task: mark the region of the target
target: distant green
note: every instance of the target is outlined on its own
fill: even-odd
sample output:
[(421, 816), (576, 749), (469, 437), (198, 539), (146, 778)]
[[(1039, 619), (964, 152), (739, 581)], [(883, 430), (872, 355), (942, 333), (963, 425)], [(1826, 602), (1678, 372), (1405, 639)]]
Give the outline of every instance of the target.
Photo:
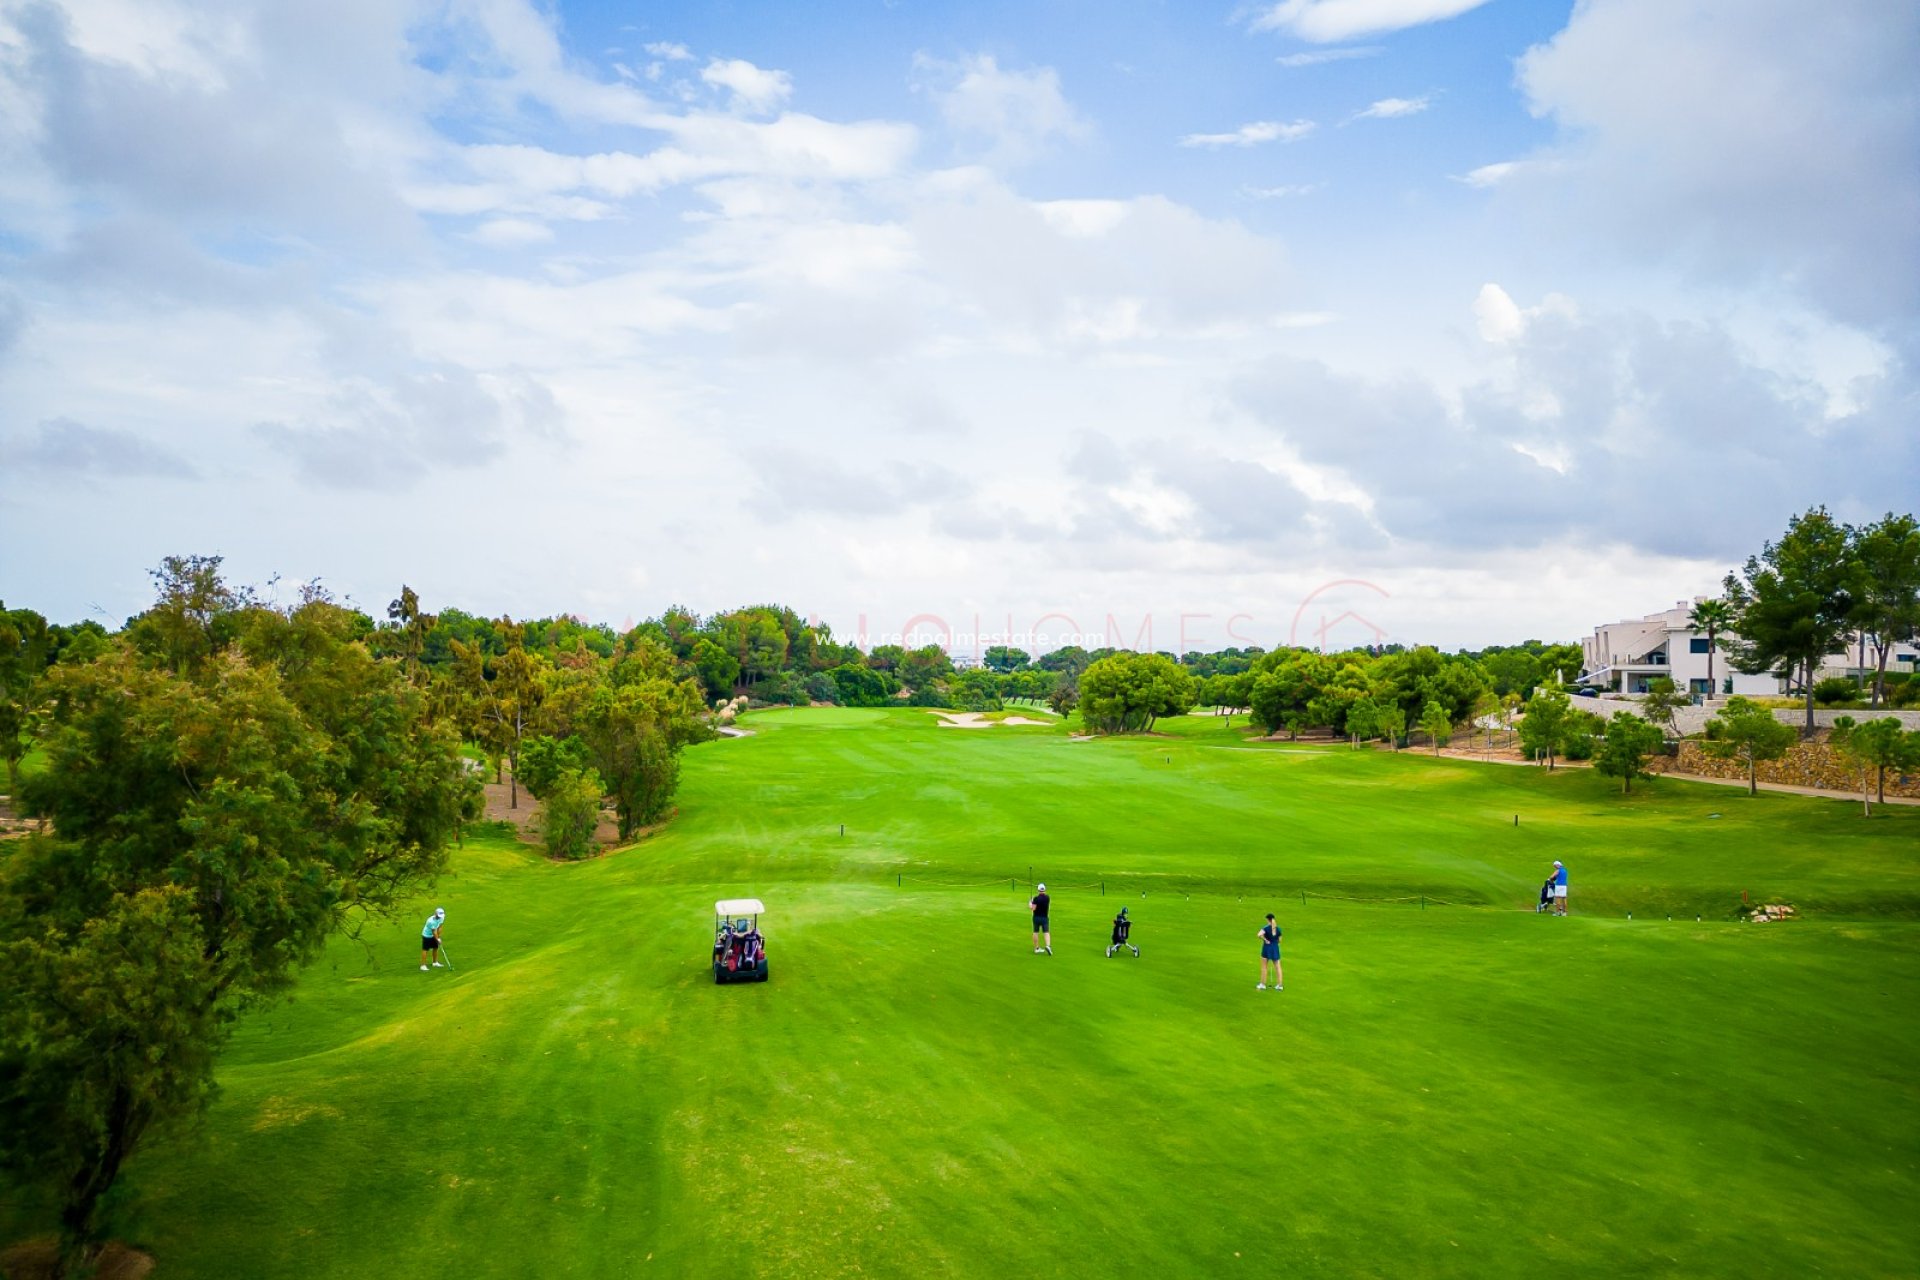
[[(1163, 736), (1071, 742), (1067, 725), (950, 729), (924, 711), (824, 709), (748, 715), (754, 735), (691, 748), (673, 823), (642, 844), (584, 864), (554, 865), (497, 832), (471, 838), (440, 890), (455, 971), (419, 972), (412, 916), (333, 946), (295, 995), (239, 1027), (210, 1116), (135, 1160), (110, 1215), (115, 1234), (156, 1254), (156, 1278), (454, 1276), (1170, 1276), (1909, 1275), (1920, 1269), (1920, 809), (1861, 817), (1857, 805), (1653, 779), (1625, 798), (1601, 776), (1243, 739), (1245, 725), (1203, 715), (1161, 722)], [(766, 900), (771, 982), (717, 989), (706, 965), (713, 900), (748, 893)], [(1271, 909), (1285, 929), (1286, 991), (1256, 993), (1257, 927)], [(1028, 868), (1053, 889), (1054, 957), (1034, 956), (1027, 941)], [(1554, 857), (1571, 868), (1573, 918), (1541, 918), (1529, 909)], [(1741, 897), (1797, 903), (1804, 920), (1763, 926), (1734, 922)], [(1102, 957), (1118, 906), (1132, 912), (1141, 959)], [(0, 1204), (0, 1238), (43, 1229), (32, 1204)]]

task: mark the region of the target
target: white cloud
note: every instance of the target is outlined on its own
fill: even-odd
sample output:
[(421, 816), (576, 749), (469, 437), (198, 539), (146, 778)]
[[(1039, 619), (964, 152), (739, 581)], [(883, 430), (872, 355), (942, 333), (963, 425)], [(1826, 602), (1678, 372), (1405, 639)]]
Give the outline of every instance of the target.
[(552, 241), (553, 229), (542, 223), (516, 218), (499, 218), (485, 221), (470, 234), (470, 238), (479, 243), (498, 248), (516, 248)]
[(792, 95), (791, 77), (786, 71), (762, 69), (747, 61), (736, 59), (724, 60), (714, 59), (701, 72), (701, 79), (710, 85), (727, 89), (738, 109), (755, 114), (764, 114), (776, 110)]
[(1473, 307), (1479, 333), (1484, 340), (1491, 342), (1506, 342), (1518, 337), (1524, 328), (1524, 320), (1518, 307), (1507, 293), (1497, 284), (1488, 283), (1483, 285), (1476, 298)]
[(1377, 56), (1385, 51), (1383, 46), (1345, 46), (1305, 51), (1276, 57), (1277, 64), (1285, 68), (1294, 69), (1341, 61)]
[(1488, 0), (1283, 0), (1255, 16), (1251, 25), (1255, 31), (1281, 31), (1315, 43), (1331, 43), (1359, 36), (1386, 33), (1454, 17), (1480, 6)]
[(914, 64), (921, 77), (919, 86), (932, 94), (945, 122), (963, 148), (980, 155), (990, 164), (1024, 165), (1046, 154), (1056, 143), (1076, 141), (1090, 136), (1091, 126), (1065, 98), (1056, 69), (1043, 66), (1024, 70), (1002, 69), (992, 55), (973, 55), (954, 63), (917, 55)]
[(1206, 134), (1200, 133), (1185, 135), (1179, 139), (1181, 146), (1193, 148), (1247, 147), (1276, 141), (1293, 142), (1310, 135), (1316, 127), (1313, 121), (1300, 120), (1287, 123), (1266, 121), (1248, 123), (1231, 132)]
[(1091, 238), (1106, 235), (1120, 225), (1127, 216), (1130, 207), (1127, 201), (1104, 199), (1078, 199), (1042, 202), (1035, 206), (1051, 227), (1063, 234), (1077, 238)]
[(1455, 175), (1454, 180), (1473, 187), (1485, 189), (1498, 186), (1520, 174), (1530, 171), (1545, 171), (1548, 166), (1536, 161), (1515, 160), (1491, 163), (1476, 168), (1463, 175)]
[(1379, 100), (1357, 113), (1353, 119), (1375, 118), (1380, 119), (1389, 119), (1409, 116), (1425, 112), (1430, 107), (1430, 95), (1411, 99), (1393, 97)]
[(684, 61), (691, 60), (693, 55), (684, 43), (660, 41), (647, 43), (643, 46), (645, 52), (655, 58), (670, 61)]
[(1681, 261), (1694, 272), (1738, 285), (1765, 287), (1782, 280), (1837, 316), (1868, 325), (1909, 322), (1920, 287), (1920, 164), (1920, 5), (1853, 0), (1825, 5), (1814, 16), (1799, 0), (1755, 0), (1723, 5), (1676, 5), (1664, 0), (1607, 0), (1576, 5), (1564, 31), (1519, 59), (1518, 80), (1533, 111), (1560, 125), (1557, 222), (1646, 262)]
[[(853, 70), (832, 96), (868, 109), (805, 116), (778, 73), (653, 50), (661, 86), (570, 55), (560, 10), (529, 0), (426, 4), (87, 0), (69, 31), (42, 5), (0, 19), (0, 230), (12, 255), (0, 293), (0, 544), (24, 544), (111, 482), (117, 503), (27, 567), (16, 591), (67, 612), (96, 592), (122, 615), (140, 604), (139, 566), (170, 550), (231, 547), (241, 576), (322, 574), (383, 601), (402, 569), (444, 602), (519, 613), (583, 608), (617, 623), (679, 598), (703, 609), (778, 597), (844, 624), (902, 606), (1070, 610), (1088, 624), (1139, 612), (1285, 601), (1253, 630), (1271, 643), (1316, 580), (1368, 575), (1393, 586), (1411, 638), (1482, 642), (1591, 623), (1594, 593), (1680, 577), (1703, 589), (1799, 503), (1906, 509), (1919, 468), (1905, 334), (1809, 318), (1792, 291), (1827, 297), (1796, 251), (1818, 232), (1878, 234), (1848, 255), (1883, 254), (1889, 294), (1903, 271), (1901, 99), (1892, 54), (1839, 70), (1859, 40), (1819, 34), (1816, 68), (1775, 66), (1799, 47), (1792, 24), (1728, 37), (1773, 93), (1690, 51), (1711, 87), (1787, 141), (1778, 167), (1759, 144), (1705, 159), (1692, 186), (1658, 153), (1632, 172), (1634, 149), (1691, 154), (1691, 111), (1727, 136), (1716, 104), (1694, 105), (1659, 52), (1665, 119), (1641, 121), (1590, 77), (1639, 56), (1631, 42), (1595, 43), (1596, 22), (1629, 0), (1587, 2), (1523, 83), (1560, 135), (1549, 150), (1465, 152), (1507, 158), (1461, 177), (1499, 194), (1354, 215), (1357, 184), (1341, 180), (1309, 209), (1243, 206), (1246, 223), (1204, 212), (1228, 197), (1283, 201), (1327, 189), (1273, 163), (1261, 187), (1229, 163), (1187, 204), (1155, 193), (1180, 95), (1143, 72), (1126, 85), (1157, 118), (1017, 184), (1007, 170), (1093, 134), (1052, 69), (919, 59), (911, 74), (943, 143), (930, 171), (893, 68)], [(533, 525), (477, 561), (434, 526), (451, 507), (505, 509), (540, 491), (571, 494), (565, 530)], [(1867, 209), (1778, 222), (1772, 209), (1741, 218), (1730, 194), (1790, 190), (1803, 172)], [(958, 450), (1026, 459), (1046, 492), (981, 483), (949, 468)], [(1719, 228), (1730, 247), (1705, 299), (1664, 264)], [(1793, 109), (1821, 122), (1838, 158), (1807, 165)], [(1371, 47), (1310, 48), (1293, 67), (1371, 55)], [(1221, 107), (1220, 123), (1278, 111), (1257, 101)], [(1629, 233), (1661, 208), (1676, 234)], [(1682, 18), (1637, 16), (1660, 39)], [(645, 576), (617, 551), (647, 545)], [(1245, 129), (1214, 145), (1259, 146)]]
[(1325, 183), (1312, 183), (1308, 184), (1288, 184), (1266, 187), (1247, 186), (1242, 188), (1242, 193), (1250, 198), (1264, 200), (1295, 198), (1311, 194), (1324, 188)]

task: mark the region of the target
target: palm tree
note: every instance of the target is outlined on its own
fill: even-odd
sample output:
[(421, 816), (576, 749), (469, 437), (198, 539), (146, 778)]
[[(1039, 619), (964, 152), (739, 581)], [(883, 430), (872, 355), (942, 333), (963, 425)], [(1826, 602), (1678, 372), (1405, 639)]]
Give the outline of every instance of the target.
[(1717, 637), (1732, 627), (1736, 616), (1734, 604), (1725, 599), (1698, 600), (1692, 607), (1688, 616), (1688, 624), (1696, 630), (1705, 631), (1709, 647), (1708, 653), (1709, 661), (1708, 668), (1709, 698), (1719, 692), (1714, 676), (1714, 656), (1717, 650)]

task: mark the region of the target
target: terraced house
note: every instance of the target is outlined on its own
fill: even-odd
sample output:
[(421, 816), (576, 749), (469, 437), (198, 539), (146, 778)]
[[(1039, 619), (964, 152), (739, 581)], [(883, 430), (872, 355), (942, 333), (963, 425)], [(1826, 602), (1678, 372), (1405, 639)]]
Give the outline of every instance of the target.
[[(1729, 637), (1723, 632), (1715, 645), (1689, 621), (1692, 605), (1708, 598), (1700, 597), (1643, 617), (1601, 625), (1582, 642), (1585, 663), (1582, 684), (1613, 692), (1644, 693), (1652, 680), (1665, 676), (1694, 696), (1701, 699), (1731, 695), (1774, 696), (1789, 692), (1786, 681), (1772, 674), (1751, 675), (1735, 671), (1723, 644)], [(1823, 663), (1815, 679), (1871, 673), (1871, 650), (1862, 650), (1860, 636), (1852, 636)], [(1887, 667), (1890, 672), (1913, 672), (1917, 660), (1916, 645), (1897, 645)]]

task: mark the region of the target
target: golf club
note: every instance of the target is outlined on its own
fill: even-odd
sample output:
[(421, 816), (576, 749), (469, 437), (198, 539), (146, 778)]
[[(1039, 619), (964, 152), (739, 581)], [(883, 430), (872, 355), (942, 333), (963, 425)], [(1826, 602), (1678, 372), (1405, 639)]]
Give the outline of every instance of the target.
[(443, 942), (438, 950), (442, 961), (450, 970), (454, 968), (450, 956)]

